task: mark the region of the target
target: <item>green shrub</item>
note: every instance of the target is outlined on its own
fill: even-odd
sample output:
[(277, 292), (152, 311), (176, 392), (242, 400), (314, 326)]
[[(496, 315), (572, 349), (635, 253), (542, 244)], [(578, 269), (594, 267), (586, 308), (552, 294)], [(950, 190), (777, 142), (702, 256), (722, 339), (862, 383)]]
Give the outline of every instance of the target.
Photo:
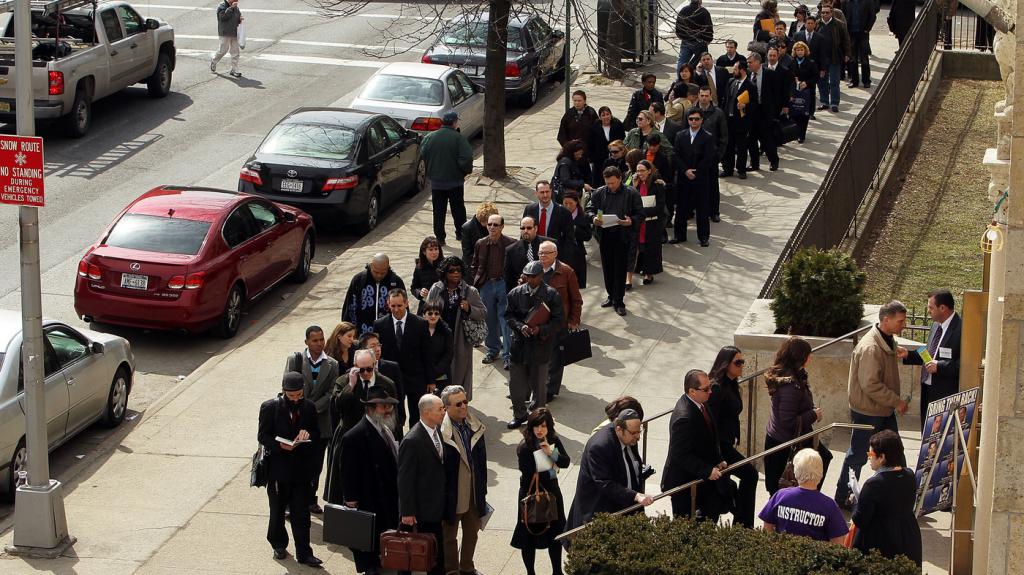
[(663, 515), (655, 518), (649, 518), (642, 514), (616, 517), (601, 513), (591, 526), (576, 535), (568, 554), (567, 574), (576, 575), (902, 575), (920, 574), (920, 569), (908, 558), (885, 559), (875, 551), (868, 555), (830, 543), (815, 541), (808, 538), (736, 527), (718, 527), (709, 523), (695, 523), (686, 518), (673, 519)]
[(810, 335), (828, 337), (836, 337), (855, 329), (863, 316), (864, 286), (867, 275), (859, 270), (854, 259), (836, 249), (824, 251), (812, 247), (799, 250), (784, 266), (781, 280), (770, 307), (774, 313), (777, 327), (783, 332), (795, 335)]

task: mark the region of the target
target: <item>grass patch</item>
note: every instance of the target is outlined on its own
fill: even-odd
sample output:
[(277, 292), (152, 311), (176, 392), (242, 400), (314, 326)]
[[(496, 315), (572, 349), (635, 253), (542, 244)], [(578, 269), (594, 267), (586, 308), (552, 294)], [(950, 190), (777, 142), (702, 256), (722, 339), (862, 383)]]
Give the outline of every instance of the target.
[(983, 255), (979, 246), (982, 233), (991, 220), (993, 205), (988, 198), (989, 173), (981, 163), (986, 149), (995, 146), (996, 123), (992, 107), (1003, 96), (1003, 85), (998, 82), (957, 79), (943, 80), (928, 112), (931, 117), (924, 129), (921, 145), (914, 158), (906, 164), (908, 171), (900, 176), (901, 186), (894, 201), (890, 203), (874, 242), (864, 253), (862, 268), (867, 274), (865, 301), (877, 304), (898, 298), (923, 315), (928, 293), (937, 288), (950, 288), (960, 305), (962, 291), (982, 288)]

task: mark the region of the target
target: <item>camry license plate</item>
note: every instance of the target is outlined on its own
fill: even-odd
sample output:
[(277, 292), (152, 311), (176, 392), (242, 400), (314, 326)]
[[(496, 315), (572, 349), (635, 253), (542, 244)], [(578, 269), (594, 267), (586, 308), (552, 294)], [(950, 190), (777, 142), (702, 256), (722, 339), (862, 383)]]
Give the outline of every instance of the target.
[(0, 102), (0, 112), (3, 112), (7, 113), (11, 112), (11, 104), (8, 102)]
[(148, 289), (148, 276), (135, 274), (123, 273), (121, 279), (121, 287), (129, 289), (144, 290)]
[(303, 192), (303, 181), (298, 179), (282, 179), (280, 185), (281, 191), (288, 192)]

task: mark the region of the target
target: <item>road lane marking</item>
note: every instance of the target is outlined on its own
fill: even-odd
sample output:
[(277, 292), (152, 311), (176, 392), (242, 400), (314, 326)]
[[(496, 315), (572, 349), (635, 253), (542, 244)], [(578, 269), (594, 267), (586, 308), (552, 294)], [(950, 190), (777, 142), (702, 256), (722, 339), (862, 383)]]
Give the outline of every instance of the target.
[[(358, 13), (345, 16), (381, 19), (427, 21), (442, 20), (449, 21), (452, 17), (424, 16), (414, 16), (397, 14), (377, 13)], [(243, 8), (243, 13), (254, 13), (288, 15), (319, 16), (330, 17), (330, 13), (313, 10), (263, 9), (249, 8)], [(216, 7), (195, 6), (162, 4), (150, 4), (137, 6), (142, 11), (156, 9), (194, 11), (215, 11)]]
[[(426, 50), (407, 46), (367, 45), (336, 42), (307, 41), (301, 40), (280, 39), (266, 38), (257, 38), (249, 37), (246, 42), (275, 43), (308, 46), (331, 47), (351, 49), (372, 50), (394, 50), (398, 52), (404, 52), (408, 51), (417, 52), (423, 52)], [(215, 41), (219, 40), (219, 37), (215, 35), (196, 35), (176, 34), (174, 38), (179, 39), (210, 40)]]
[[(322, 57), (278, 54), (257, 54), (254, 59), (259, 60), (324, 65), (379, 69), (391, 62), (380, 60), (358, 60)], [(176, 52), (180, 55), (212, 56), (216, 50), (207, 50), (179, 48)]]

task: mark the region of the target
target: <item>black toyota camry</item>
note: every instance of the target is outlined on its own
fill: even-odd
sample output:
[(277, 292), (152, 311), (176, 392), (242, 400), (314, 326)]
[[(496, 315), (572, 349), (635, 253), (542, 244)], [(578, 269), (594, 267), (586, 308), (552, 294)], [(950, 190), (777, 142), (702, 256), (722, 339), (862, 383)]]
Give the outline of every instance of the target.
[(298, 207), (311, 214), (322, 224), (332, 227), (354, 225), (365, 232), (376, 227), (383, 209), (408, 193), (425, 189), (425, 166), (420, 157), (420, 136), (384, 115), (342, 108), (299, 108), (286, 116), (272, 129), (241, 169), (238, 191), (259, 195), (274, 201)]

